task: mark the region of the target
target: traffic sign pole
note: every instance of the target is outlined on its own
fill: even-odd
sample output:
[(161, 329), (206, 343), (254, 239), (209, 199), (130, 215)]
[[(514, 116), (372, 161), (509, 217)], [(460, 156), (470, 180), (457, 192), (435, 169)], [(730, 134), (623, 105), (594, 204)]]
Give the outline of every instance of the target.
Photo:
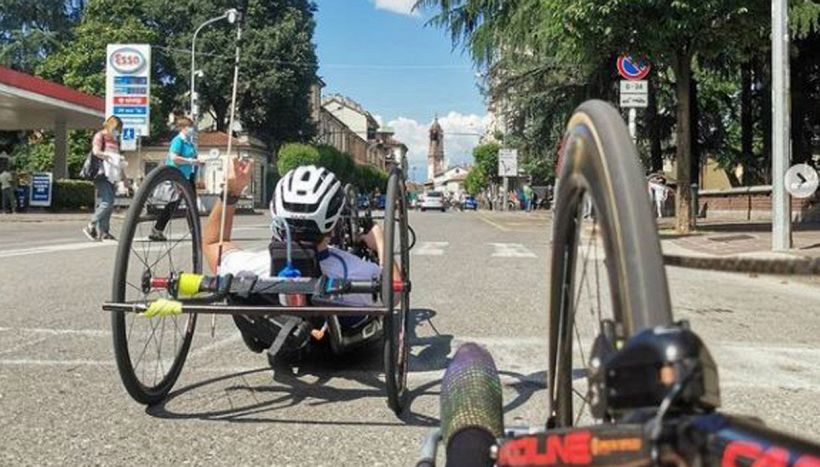
[(636, 136), (637, 126), (636, 122), (637, 114), (636, 108), (633, 107), (629, 109), (628, 118), (629, 118), (628, 125), (630, 135), (634, 143), (636, 143)]
[(786, 192), (785, 178), (790, 162), (790, 123), (789, 56), (788, 5), (786, 0), (773, 0), (772, 5), (772, 100), (773, 107), (772, 138), (773, 147), (772, 160), (772, 247), (774, 251), (790, 249), (792, 247), (791, 226), (790, 199)]

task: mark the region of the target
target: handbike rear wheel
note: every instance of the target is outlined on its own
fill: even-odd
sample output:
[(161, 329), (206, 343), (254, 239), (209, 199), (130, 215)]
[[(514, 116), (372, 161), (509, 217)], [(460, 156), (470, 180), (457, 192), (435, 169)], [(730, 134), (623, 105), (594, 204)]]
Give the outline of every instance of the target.
[[(168, 277), (181, 272), (202, 273), (201, 230), (195, 194), (190, 184), (176, 168), (160, 166), (148, 175), (133, 200), (124, 222), (117, 252), (112, 289), (112, 301), (117, 303), (153, 301), (162, 298), (170, 298), (168, 292), (150, 289), (150, 277)], [(111, 317), (115, 356), (121, 379), (127, 391), (137, 402), (149, 405), (158, 403), (165, 398), (179, 377), (191, 344), (197, 315), (189, 314), (179, 316), (147, 318), (134, 313), (113, 312)], [(167, 218), (163, 231), (167, 241), (151, 241), (148, 237), (167, 207)]]
[[(409, 243), (407, 210), (403, 176), (400, 170), (393, 169), (388, 180), (384, 226), (384, 258), (382, 274), (382, 302), (389, 310), (384, 319), (384, 363), (386, 384), (389, 407), (398, 415), (404, 410), (407, 397), (407, 378), (409, 355), (408, 333), (410, 300), (409, 291), (404, 288), (400, 291), (394, 291), (394, 283), (409, 283)], [(400, 276), (396, 277), (394, 269), (398, 269)], [(396, 255), (400, 258), (396, 265)]]
[(584, 408), (590, 405), (589, 396), (584, 387), (594, 339), (602, 332), (616, 345), (642, 329), (672, 323), (672, 315), (669, 294), (659, 241), (636, 151), (621, 117), (613, 107), (601, 101), (589, 101), (578, 108), (570, 120), (566, 133), (554, 221), (549, 332), (549, 410), (554, 424), (561, 427), (578, 425), (582, 421), (589, 423), (592, 413), (584, 414)]

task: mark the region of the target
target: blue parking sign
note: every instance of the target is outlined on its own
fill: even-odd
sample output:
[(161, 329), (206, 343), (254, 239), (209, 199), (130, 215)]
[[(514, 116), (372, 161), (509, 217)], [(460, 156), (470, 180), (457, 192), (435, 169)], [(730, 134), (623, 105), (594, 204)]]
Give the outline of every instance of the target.
[(35, 207), (50, 207), (52, 200), (52, 186), (53, 174), (49, 172), (36, 172), (32, 174), (30, 190), (30, 200), (29, 205)]

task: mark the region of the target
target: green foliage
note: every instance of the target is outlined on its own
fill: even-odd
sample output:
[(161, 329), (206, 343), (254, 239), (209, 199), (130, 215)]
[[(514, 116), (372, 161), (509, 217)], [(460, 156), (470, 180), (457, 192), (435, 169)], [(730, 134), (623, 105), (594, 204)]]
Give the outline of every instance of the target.
[(280, 175), (283, 175), (295, 168), (304, 165), (318, 165), (320, 160), (320, 155), (318, 150), (314, 147), (309, 145), (297, 143), (290, 143), (284, 145), (279, 151), (277, 158), (277, 168)]
[(470, 172), (464, 182), (465, 189), (470, 195), (477, 196), (488, 184), (487, 178), (484, 173), (484, 172), (476, 167)]
[[(315, 132), (310, 117), (308, 101), (311, 85), (316, 81), (317, 59), (312, 39), (315, 27), (313, 2), (307, 0), (249, 0), (246, 26), (243, 31), (241, 54), (240, 83), (237, 113), (241, 115), (243, 127), (273, 147), (284, 141), (308, 142)], [(203, 53), (197, 57), (196, 67), (205, 75), (196, 82), (203, 112), (210, 111), (220, 131), (227, 130), (233, 73), (236, 27), (222, 21), (204, 27), (197, 38), (197, 50)], [(183, 89), (187, 92), (192, 31), (202, 23), (237, 5), (234, 0), (185, 0), (178, 3), (178, 13), (172, 18), (165, 7), (158, 8), (164, 18), (158, 18), (159, 24), (167, 24), (169, 50), (162, 52), (186, 78), (181, 80)], [(168, 3), (161, 0), (151, 0), (155, 3)]]
[[(13, 170), (21, 172), (52, 171), (55, 149), (53, 135), (49, 133), (33, 135), (27, 143), (16, 146), (11, 154), (11, 166)], [(86, 157), (90, 149), (91, 132), (83, 131), (73, 131), (69, 135), (67, 160), (70, 177), (77, 177)]]
[(501, 148), (499, 144), (495, 143), (486, 143), (475, 147), (473, 150), (473, 156), (475, 163), (475, 168), (482, 172), (488, 181), (497, 181), (498, 165), (498, 155)]
[(353, 158), (349, 154), (341, 152), (332, 146), (326, 145), (319, 145), (317, 149), (319, 153), (319, 165), (326, 168), (335, 174), (341, 180), (345, 183), (357, 183), (358, 170)]
[(13, 68), (31, 74), (43, 58), (59, 48), (62, 43), (70, 38), (71, 28), (80, 14), (72, 1), (61, 0), (0, 0), (0, 65)]
[(89, 181), (77, 180), (60, 179), (55, 181), (53, 185), (52, 205), (51, 210), (68, 210), (93, 209), (95, 201), (94, 199), (95, 191), (93, 183)]
[(161, 7), (152, 0), (136, 0), (128, 3), (115, 0), (89, 0), (83, 12), (82, 19), (74, 30), (74, 40), (65, 43), (61, 49), (47, 57), (37, 69), (37, 73), (46, 78), (94, 95), (105, 95), (105, 72), (106, 46), (110, 43), (148, 43), (154, 46), (152, 56), (152, 95), (151, 124), (152, 136), (161, 136), (169, 132), (166, 120), (168, 114), (177, 109), (183, 91), (177, 78), (178, 72), (168, 57), (161, 52), (171, 32), (156, 19), (170, 13), (169, 7)]

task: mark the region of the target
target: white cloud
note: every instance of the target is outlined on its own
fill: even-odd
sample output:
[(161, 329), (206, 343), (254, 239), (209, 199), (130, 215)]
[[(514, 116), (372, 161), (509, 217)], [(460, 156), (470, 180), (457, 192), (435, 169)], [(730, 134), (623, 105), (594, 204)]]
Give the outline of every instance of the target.
[[(469, 164), (473, 163), (472, 152), (473, 148), (479, 144), (480, 135), (483, 135), (490, 119), (488, 115), (481, 116), (473, 114), (467, 115), (452, 111), (439, 120), (445, 135), (444, 143), (445, 147), (445, 162), (450, 165)], [(427, 172), (428, 132), (433, 122), (420, 122), (404, 117), (400, 117), (387, 123), (395, 130), (395, 138), (406, 144), (409, 148), (408, 157), (410, 168), (410, 176), (416, 180), (421, 181), (426, 180)]]
[(417, 12), (413, 10), (413, 6), (416, 2), (416, 0), (373, 0), (374, 5), (378, 9), (384, 10), (404, 15), (413, 16), (418, 16)]

